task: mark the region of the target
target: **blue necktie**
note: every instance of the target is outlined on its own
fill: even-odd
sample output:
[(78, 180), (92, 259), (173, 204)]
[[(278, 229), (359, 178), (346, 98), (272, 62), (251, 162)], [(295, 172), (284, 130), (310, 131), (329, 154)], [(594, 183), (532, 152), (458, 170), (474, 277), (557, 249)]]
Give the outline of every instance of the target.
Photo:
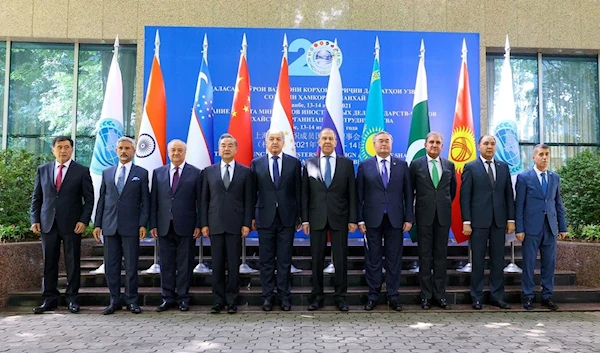
[(126, 167), (123, 165), (121, 168), (120, 173), (118, 177), (117, 184), (116, 184), (119, 195), (121, 195), (122, 192), (125, 184), (125, 177)]
[(272, 169), (273, 175), (273, 183), (276, 185), (274, 186), (278, 186), (280, 176), (279, 174), (279, 170), (278, 161), (279, 157), (278, 156), (274, 156), (272, 157), (273, 161), (273, 165)]
[(389, 178), (388, 173), (388, 171), (386, 165), (387, 160), (383, 159), (381, 161), (382, 165), (381, 170), (381, 174), (384, 187), (387, 188)]
[(330, 160), (331, 156), (325, 156), (326, 160), (325, 173), (324, 179), (326, 187), (327, 187), (328, 189), (331, 184), (332, 180), (331, 167)]
[(546, 195), (548, 186), (546, 177), (546, 173), (544, 172), (540, 174), (542, 179), (541, 185), (543, 194)]

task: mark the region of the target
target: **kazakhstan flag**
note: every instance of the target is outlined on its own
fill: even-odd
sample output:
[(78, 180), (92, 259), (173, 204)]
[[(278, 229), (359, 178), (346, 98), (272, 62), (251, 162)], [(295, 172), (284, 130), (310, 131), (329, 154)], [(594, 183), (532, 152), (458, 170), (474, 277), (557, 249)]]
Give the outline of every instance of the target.
[(385, 130), (385, 125), (383, 105), (383, 100), (380, 69), (378, 50), (374, 60), (369, 93), (367, 103), (366, 115), (364, 125), (361, 141), (360, 154), (360, 161), (367, 159), (375, 155), (375, 152), (373, 144), (373, 137), (379, 132)]

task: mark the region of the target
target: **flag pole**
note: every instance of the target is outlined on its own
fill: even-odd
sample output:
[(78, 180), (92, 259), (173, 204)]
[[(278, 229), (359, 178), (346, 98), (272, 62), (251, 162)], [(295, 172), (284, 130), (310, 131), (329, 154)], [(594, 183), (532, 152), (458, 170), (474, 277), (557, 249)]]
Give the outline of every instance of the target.
[[(203, 250), (203, 245), (204, 247), (203, 241), (204, 237), (200, 235), (199, 242), (199, 261), (197, 266), (193, 269), (193, 273), (212, 273), (212, 270), (204, 263)], [(203, 43), (202, 57), (204, 62), (208, 63), (207, 57), (208, 49), (208, 44), (207, 35), (205, 32)]]
[[(159, 241), (158, 236), (155, 240), (153, 248), (154, 248), (153, 259), (153, 264), (146, 270), (140, 272), (143, 274), (160, 274), (161, 270), (158, 258), (158, 253)], [(160, 41), (159, 32), (157, 29), (155, 37), (155, 42), (154, 53), (158, 62), (160, 62), (159, 57), (159, 53)]]
[[(246, 258), (247, 258), (246, 253), (246, 238), (245, 236), (242, 240), (242, 258), (241, 263), (239, 269), (239, 273), (243, 274), (254, 273), (258, 272), (258, 270), (256, 270), (250, 267), (247, 263)], [(241, 55), (245, 58), (247, 53), (247, 44), (246, 35), (244, 32), (243, 37), (242, 44)]]

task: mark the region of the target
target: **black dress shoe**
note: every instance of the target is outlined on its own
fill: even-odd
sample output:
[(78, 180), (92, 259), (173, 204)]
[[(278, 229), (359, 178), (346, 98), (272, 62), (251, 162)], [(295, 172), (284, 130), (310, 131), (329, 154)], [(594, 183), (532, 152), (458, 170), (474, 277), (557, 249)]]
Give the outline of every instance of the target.
[(349, 307), (347, 303), (344, 301), (339, 301), (337, 305), (338, 310), (342, 312), (347, 312), (349, 311)]
[(392, 310), (397, 311), (402, 311), (402, 307), (398, 301), (396, 300), (390, 300), (389, 302), (388, 300), (388, 305)]
[(445, 298), (442, 298), (438, 300), (438, 306), (439, 308), (448, 310), (451, 309), (451, 306), (450, 306)]
[(369, 311), (371, 311), (375, 309), (376, 305), (375, 301), (371, 300), (368, 300), (364, 307), (364, 310)]
[(79, 313), (80, 309), (80, 305), (76, 302), (74, 301), (72, 301), (68, 303), (68, 308), (69, 312), (74, 313)]
[[(139, 305), (133, 303), (128, 305), (128, 310), (132, 313), (136, 314), (140, 314), (142, 311)], [(120, 306), (119, 309), (120, 311)]]
[(507, 303), (504, 301), (491, 301), (490, 304), (491, 305), (499, 308), (505, 310), (511, 309), (511, 306)]
[(533, 310), (533, 298), (524, 298), (523, 304), (523, 308), (527, 310)]
[(177, 303), (176, 302), (168, 301), (164, 301), (156, 308), (156, 312), (162, 312), (167, 310), (171, 308), (175, 308), (177, 305)]
[(49, 300), (45, 300), (42, 304), (38, 306), (33, 309), (34, 314), (41, 314), (47, 311), (55, 310), (57, 308), (57, 304), (56, 301)]
[(189, 311), (189, 303), (185, 301), (183, 302), (181, 302), (178, 307), (180, 311), (184, 312)]
[(431, 306), (430, 301), (427, 299), (422, 299), (421, 301), (421, 305), (422, 309), (427, 310), (429, 310)]
[(237, 313), (237, 305), (233, 304), (230, 304), (228, 307), (227, 313), (229, 314), (233, 314)]
[(102, 312), (103, 315), (110, 315), (114, 313), (118, 310), (121, 310), (121, 305), (116, 305), (118, 304), (111, 303), (110, 305), (105, 308)]
[(323, 308), (324, 304), (322, 300), (318, 300), (311, 303), (308, 308), (308, 311), (313, 311), (317, 310), (321, 308)]
[(544, 301), (543, 299), (541, 305), (551, 311), (556, 311), (558, 310), (558, 306), (555, 304), (551, 298), (545, 300)]
[(223, 304), (219, 303), (217, 303), (213, 305), (210, 312), (213, 314), (217, 314), (220, 313), (223, 308)]
[(477, 300), (475, 301), (473, 301), (472, 306), (473, 309), (476, 310), (482, 310), (483, 306), (481, 302), (482, 301)]
[(262, 310), (265, 311), (272, 311), (273, 306), (273, 302), (272, 301), (267, 299), (268, 300), (264, 300), (262, 307)]
[(281, 310), (284, 311), (290, 311), (291, 309), (291, 304), (288, 299), (287, 301), (283, 301), (281, 304)]

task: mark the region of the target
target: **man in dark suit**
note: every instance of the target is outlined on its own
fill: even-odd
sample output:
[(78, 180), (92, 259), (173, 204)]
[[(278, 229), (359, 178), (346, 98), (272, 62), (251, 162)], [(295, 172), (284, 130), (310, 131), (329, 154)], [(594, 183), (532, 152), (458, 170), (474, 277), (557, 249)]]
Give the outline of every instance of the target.
[(62, 240), (67, 274), (67, 282), (66, 297), (69, 311), (73, 313), (79, 312), (78, 295), (81, 272), (80, 268), (81, 236), (89, 223), (93, 209), (94, 195), (93, 186), (88, 168), (79, 164), (71, 159), (73, 151), (73, 142), (71, 138), (64, 136), (53, 138), (52, 151), (57, 160), (42, 165), (37, 168), (30, 213), (31, 229), (35, 234), (41, 234), (44, 262), (44, 269), (43, 290), (44, 302), (39, 306), (33, 309), (34, 313), (39, 314), (57, 307), (59, 295), (57, 288), (58, 276), (58, 265), (60, 254), (60, 245)]
[(348, 311), (348, 306), (346, 301), (347, 285), (347, 274), (348, 232), (355, 232), (357, 225), (357, 207), (354, 170), (353, 163), (350, 159), (336, 154), (337, 139), (333, 130), (326, 128), (319, 133), (320, 154), (306, 161), (303, 173), (302, 186), (302, 225), (304, 233), (310, 236), (312, 263), (312, 302), (307, 310), (313, 311), (323, 307), (324, 302), (323, 279), (323, 274), (327, 233), (330, 232), (333, 259), (335, 268), (334, 282), (336, 307), (341, 311)]
[(129, 311), (136, 314), (142, 313), (138, 303), (138, 274), (139, 240), (146, 236), (146, 228), (149, 220), (150, 206), (150, 195), (148, 185), (148, 172), (143, 168), (132, 164), (132, 159), (135, 153), (135, 141), (128, 137), (122, 137), (118, 140), (116, 151), (119, 158), (119, 164), (104, 170), (96, 212), (93, 235), (99, 243), (101, 234), (104, 236), (104, 261), (106, 269), (105, 274), (110, 293), (110, 305), (103, 310), (103, 315), (109, 315), (122, 308), (120, 288), (121, 284), (121, 260), (124, 256), (126, 276), (124, 299)]
[(159, 253), (161, 269), (161, 285), (163, 301), (155, 310), (161, 312), (178, 306), (180, 311), (189, 311), (190, 289), (194, 259), (195, 240), (200, 236), (200, 216), (198, 211), (201, 198), (201, 174), (199, 169), (185, 162), (186, 150), (186, 144), (180, 140), (171, 140), (168, 145), (168, 153), (171, 163), (154, 170), (152, 179), (150, 225), (150, 232), (153, 238), (159, 238)]
[(373, 142), (376, 156), (368, 159), (359, 164), (357, 176), (358, 214), (358, 227), (365, 238), (365, 271), (367, 283), (369, 287), (368, 299), (365, 309), (369, 311), (374, 309), (378, 301), (382, 283), (382, 239), (385, 239), (386, 283), (388, 304), (392, 310), (401, 311), (402, 307), (399, 302), (398, 288), (400, 284), (403, 242), (403, 233), (410, 230), (414, 221), (413, 206), (413, 199), (414, 195), (410, 182), (409, 168), (406, 162), (391, 156), (393, 138), (389, 133), (382, 131), (374, 135)]
[(411, 184), (415, 193), (415, 216), (418, 236), (419, 268), (419, 276), (422, 300), (421, 307), (426, 310), (430, 308), (432, 299), (443, 309), (451, 309), (445, 297), (447, 261), (447, 246), (451, 217), (452, 202), (456, 194), (457, 187), (454, 164), (440, 156), (443, 145), (443, 136), (437, 132), (431, 132), (427, 134), (425, 143), (426, 155), (413, 161), (410, 166)]
[(460, 201), (463, 224), (463, 234), (469, 236), (472, 252), (471, 296), (473, 309), (482, 310), (485, 258), (486, 251), (489, 241), (490, 281), (491, 304), (502, 309), (510, 309), (509, 305), (504, 301), (504, 260), (505, 234), (512, 234), (515, 229), (515, 218), (514, 196), (509, 168), (507, 164), (493, 159), (496, 152), (496, 139), (488, 134), (480, 137), (478, 144), (480, 158), (466, 164), (462, 174), (462, 182), (460, 190)]
[(290, 291), (291, 287), (291, 265), (294, 235), (296, 229), (300, 224), (301, 200), (301, 165), (298, 159), (283, 153), (285, 139), (283, 131), (270, 129), (266, 134), (266, 144), (267, 154), (252, 161), (251, 165), (256, 199), (253, 226), (258, 229), (259, 239), (260, 274), (264, 302), (262, 307), (264, 311), (272, 311), (274, 299), (274, 289), (276, 285), (282, 311), (291, 311)]
[(547, 169), (550, 159), (550, 150), (548, 145), (539, 144), (534, 147), (533, 153), (534, 167), (518, 175), (516, 186), (516, 238), (523, 243), (522, 247), (523, 259), (522, 288), (524, 297), (523, 306), (526, 310), (533, 310), (534, 286), (534, 271), (538, 249), (541, 256), (541, 268), (542, 306), (552, 311), (558, 310), (558, 306), (554, 303), (552, 299), (556, 258), (556, 248), (557, 236), (561, 239), (567, 236), (567, 228), (564, 209), (560, 191), (560, 177)]
[[(212, 314), (220, 313), (227, 304), (227, 313), (233, 314), (237, 312), (237, 299), (239, 291), (239, 264), (241, 248), (241, 239), (247, 236), (252, 225), (253, 195), (252, 175), (249, 168), (238, 163), (234, 159), (237, 149), (237, 140), (231, 135), (226, 133), (220, 136), (218, 144), (221, 161), (206, 168), (203, 173), (201, 212), (202, 235), (211, 239), (211, 248), (213, 271), (212, 281), (213, 299)], [(227, 281), (225, 275), (226, 263), (228, 271)]]

